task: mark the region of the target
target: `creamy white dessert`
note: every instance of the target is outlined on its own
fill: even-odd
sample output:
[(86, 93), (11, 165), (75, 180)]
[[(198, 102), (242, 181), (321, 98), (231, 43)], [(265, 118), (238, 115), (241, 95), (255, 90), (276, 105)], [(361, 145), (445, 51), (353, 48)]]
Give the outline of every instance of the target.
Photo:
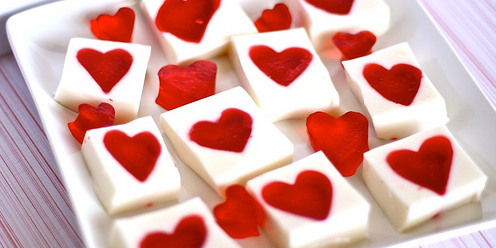
[(84, 159), (91, 175), (95, 192), (103, 206), (110, 215), (152, 206), (156, 204), (177, 199), (181, 185), (179, 173), (164, 142), (160, 132), (151, 116), (140, 118), (126, 124), (89, 130), (86, 135), (81, 148)]

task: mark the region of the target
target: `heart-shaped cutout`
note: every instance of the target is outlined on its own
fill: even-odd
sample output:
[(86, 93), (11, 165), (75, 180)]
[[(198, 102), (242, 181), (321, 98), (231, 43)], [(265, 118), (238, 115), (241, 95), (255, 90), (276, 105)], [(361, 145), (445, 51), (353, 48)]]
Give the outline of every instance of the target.
[(259, 32), (268, 32), (281, 30), (285, 30), (290, 28), (292, 22), (292, 18), (288, 8), (285, 4), (281, 3), (277, 3), (273, 9), (267, 9), (263, 11), (261, 17), (258, 18), (254, 23), (256, 27)]
[(381, 95), (388, 100), (402, 105), (409, 106), (413, 101), (419, 89), (422, 78), (422, 71), (417, 67), (407, 64), (396, 64), (389, 70), (380, 65), (373, 63), (365, 65), (363, 71), (363, 75), (372, 88), (373, 88)]
[(313, 55), (307, 49), (296, 47), (287, 48), (281, 52), (277, 52), (265, 45), (257, 45), (251, 47), (249, 51), (249, 56), (256, 66), (267, 76), (280, 85), (285, 86), (289, 85), (305, 71), (313, 59)]
[(185, 41), (197, 43), (201, 42), (207, 27), (212, 17), (218, 9), (220, 5), (220, 0), (166, 0), (160, 8), (155, 19), (155, 24), (160, 31), (169, 33)]
[(176, 227), (173, 233), (169, 234), (164, 232), (155, 232), (147, 234), (140, 242), (140, 248), (161, 248), (165, 247), (170, 248), (198, 248), (202, 247), (206, 239), (207, 234), (207, 230), (205, 225), (201, 216), (193, 215), (186, 217), (182, 219)]
[(326, 219), (330, 211), (332, 199), (332, 186), (328, 177), (321, 173), (316, 171), (303, 171), (298, 176), (294, 184), (289, 184), (282, 182), (272, 182), (263, 187), (262, 192), (263, 199), (270, 205), (275, 208), (288, 212), (299, 215), (318, 220), (322, 220)]
[(82, 145), (86, 132), (91, 129), (109, 126), (111, 126), (114, 124), (115, 116), (115, 110), (111, 104), (106, 103), (102, 103), (95, 107), (89, 104), (83, 104), (79, 105), (78, 110), (78, 115), (76, 119), (72, 122), (68, 123), (68, 127), (70, 131), (76, 140)]
[(92, 32), (98, 39), (111, 41), (122, 42), (131, 42), (134, 27), (135, 19), (135, 14), (132, 8), (124, 7), (119, 9), (115, 15), (100, 14), (97, 18), (90, 21), (90, 28)]
[(105, 53), (89, 48), (85, 48), (78, 51), (77, 58), (79, 62), (87, 71), (105, 93), (109, 93), (112, 89), (128, 72), (133, 62), (133, 58), (131, 54), (123, 49), (115, 49)]
[(190, 139), (201, 146), (219, 150), (238, 152), (242, 152), (247, 144), (249, 139), (251, 136), (253, 120), (249, 114), (239, 109), (234, 108), (230, 108), (223, 111), (219, 119), (215, 122), (209, 121), (201, 121), (194, 124), (189, 133)]
[(453, 149), (450, 140), (444, 136), (435, 136), (424, 141), (417, 152), (409, 150), (399, 150), (391, 152), (387, 157), (387, 162), (394, 171), (404, 178), (420, 186), (430, 189), (440, 195), (444, 195), (445, 194), (451, 168), (453, 153)]
[(169, 65), (162, 67), (158, 73), (160, 84), (158, 96), (156, 99), (156, 103), (168, 111), (184, 105), (204, 98), (215, 94), (217, 67), (214, 62), (200, 60), (202, 61), (197, 61), (186, 67), (175, 65)]
[(350, 12), (354, 2), (354, 0), (304, 0), (310, 4), (331, 14), (345, 15), (349, 13)]
[(362, 31), (355, 34), (343, 32), (339, 32), (332, 36), (332, 40), (333, 44), (338, 48), (346, 59), (352, 59), (360, 57), (367, 55), (371, 53), (372, 46), (376, 43), (376, 36), (372, 33), (368, 31)]
[(346, 177), (354, 175), (357, 169), (363, 161), (363, 154), (369, 150), (368, 143), (368, 121), (364, 115), (358, 112), (349, 111), (337, 119), (323, 112), (316, 112), (308, 116), (306, 121), (306, 125), (310, 143), (312, 147), (316, 151), (322, 151), (342, 175)]
[(119, 130), (111, 130), (106, 133), (103, 140), (105, 147), (109, 152), (123, 167), (128, 172), (141, 182), (147, 181), (146, 180), (153, 170), (161, 152), (161, 145), (155, 136), (151, 132), (147, 131), (139, 133), (132, 137), (130, 137), (125, 133)]

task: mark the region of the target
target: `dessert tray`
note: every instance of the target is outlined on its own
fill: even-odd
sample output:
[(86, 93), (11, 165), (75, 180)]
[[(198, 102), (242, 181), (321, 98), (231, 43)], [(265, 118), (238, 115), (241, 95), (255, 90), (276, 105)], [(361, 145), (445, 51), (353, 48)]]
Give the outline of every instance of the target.
[[(7, 30), (13, 51), (36, 104), (66, 187), (71, 198), (84, 240), (87, 247), (107, 247), (114, 218), (107, 215), (93, 191), (91, 179), (80, 151), (80, 145), (71, 135), (66, 125), (78, 115), (54, 101), (53, 97), (61, 76), (66, 49), (70, 39), (74, 37), (94, 38), (89, 27), (89, 21), (102, 13), (114, 13), (121, 7), (126, 6), (135, 9), (136, 21), (133, 42), (152, 46), (152, 56), (150, 60), (139, 113), (139, 117), (151, 115), (157, 123), (164, 110), (154, 102), (158, 91), (158, 69), (168, 64), (140, 7), (140, 1), (126, 0), (66, 0), (39, 7), (18, 14), (8, 19)], [(402, 244), (417, 245), (457, 235), (496, 224), (496, 173), (496, 154), (493, 150), (496, 146), (496, 113), (426, 12), (416, 0), (395, 1), (386, 0), (391, 10), (391, 27), (385, 35), (379, 37), (373, 51), (406, 41), (410, 44), (425, 74), (429, 77), (446, 101), (450, 120), (447, 126), (461, 145), (489, 178), (480, 203), (472, 203), (444, 213), (408, 232), (402, 233), (395, 230), (373, 199), (362, 180), (360, 170), (353, 176), (346, 179), (371, 203), (368, 237), (352, 247), (379, 247)], [(182, 185), (179, 202), (198, 196), (211, 208), (223, 201), (205, 182), (179, 160), (166, 136), (165, 140), (173, 155), (182, 178)], [(338, 61), (322, 53), (321, 58), (326, 65), (340, 95), (343, 109), (363, 112), (346, 83), (344, 72)], [(276, 125), (295, 145), (294, 162), (312, 153), (305, 132), (304, 120), (279, 121)], [(239, 85), (237, 77), (227, 57), (223, 56), (212, 59), (218, 65), (217, 93)], [(238, 0), (251, 19), (257, 18), (263, 9), (271, 8), (278, 0)], [(272, 247), (264, 233), (260, 237), (237, 240), (243, 247)], [(371, 148), (381, 145), (386, 141), (373, 138), (369, 142)]]

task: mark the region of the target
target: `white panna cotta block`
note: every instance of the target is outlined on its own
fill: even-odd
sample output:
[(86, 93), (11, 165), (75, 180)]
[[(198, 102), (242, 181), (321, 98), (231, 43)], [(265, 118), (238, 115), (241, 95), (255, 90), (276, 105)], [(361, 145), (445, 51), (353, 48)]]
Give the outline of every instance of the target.
[[(370, 55), (342, 62), (346, 72), (348, 84), (366, 112), (369, 116), (369, 119), (373, 125), (377, 137), (388, 140), (393, 139), (400, 139), (423, 130), (446, 124), (449, 120), (447, 113), (445, 101), (427, 76), (423, 72), (415, 56), (407, 43), (400, 43), (373, 53)], [(364, 67), (369, 64), (377, 64), (390, 71), (393, 66), (400, 64), (406, 64), (414, 67), (422, 71), (422, 74), (418, 91), (410, 104), (406, 105), (393, 101), (387, 99), (371, 86), (364, 75)]]
[[(479, 201), (487, 180), (486, 176), (471, 159), (457, 142), (445, 126), (426, 130), (411, 136), (371, 150), (364, 154), (364, 158), (362, 176), (369, 190), (392, 224), (400, 231), (404, 231), (426, 221), (440, 213), (466, 203)], [(435, 191), (430, 188), (415, 182), (402, 176), (393, 169), (388, 159), (394, 151), (403, 150), (409, 150), (415, 152), (414, 157), (403, 160), (409, 162), (418, 159), (428, 159), (430, 148), (424, 148), (423, 155), (418, 150), (426, 140), (437, 136), (446, 137), (452, 148), (452, 160), (446, 184), (439, 183), (446, 186), (444, 193)], [(431, 173), (435, 170), (411, 169), (409, 173), (419, 172), (423, 179), (433, 182), (432, 178), (443, 183), (443, 173)], [(440, 158), (444, 152), (430, 153), (431, 158)], [(408, 168), (416, 163), (404, 163), (402, 159), (401, 166)], [(428, 174), (434, 174), (431, 178)], [(441, 151), (446, 150), (441, 147)]]
[[(126, 211), (147, 207), (160, 203), (177, 199), (181, 185), (179, 173), (165, 145), (160, 132), (151, 116), (140, 118), (126, 124), (89, 130), (86, 135), (82, 145), (82, 154), (92, 177), (94, 189), (97, 195), (107, 212), (112, 215)], [(114, 136), (117, 130), (123, 133), (119, 136)]]
[[(265, 210), (267, 217), (263, 227), (270, 238), (278, 247), (340, 247), (351, 244), (365, 238), (367, 234), (370, 206), (363, 196), (346, 181), (329, 161), (321, 151), (319, 151), (291, 164), (263, 174), (248, 181), (246, 188), (257, 200)], [(270, 204), (263, 191), (268, 189), (272, 183), (276, 182), (294, 186), (297, 179), (302, 172), (317, 172), (325, 176), (330, 182), (332, 189), (332, 195), (330, 207), (325, 218), (321, 217), (318, 219), (292, 212), (292, 209), (280, 209)], [(312, 183), (319, 184), (320, 180), (308, 178), (306, 184), (298, 184), (305, 196), (314, 189), (317, 193), (322, 188), (312, 188)], [(301, 199), (294, 199), (294, 202), (303, 202), (309, 205), (316, 204), (312, 200), (325, 198), (326, 197), (312, 198), (305, 197)], [(292, 197), (297, 197), (297, 192), (291, 191)], [(312, 206), (316, 208), (317, 204)]]
[[(317, 111), (323, 111), (327, 112), (339, 108), (339, 96), (332, 82), (327, 69), (324, 65), (315, 51), (304, 29), (300, 28), (290, 30), (237, 36), (232, 38), (232, 46), (231, 57), (232, 63), (244, 88), (246, 89), (264, 113), (274, 122), (286, 119), (295, 118), (305, 118), (310, 114)], [(251, 57), (250, 54), (252, 47), (261, 45), (272, 49), (275, 53), (282, 54), (287, 53), (291, 55), (290, 49), (294, 48), (305, 49), (312, 59), (304, 71), (287, 86), (278, 83), (273, 78), (262, 71)], [(293, 73), (289, 69), (287, 73)], [(268, 56), (272, 59), (275, 56)]]
[[(204, 248), (215, 248), (224, 247), (228, 248), (240, 246), (232, 239), (219, 227), (207, 205), (198, 197), (196, 197), (168, 208), (135, 216), (117, 219), (113, 227), (110, 247), (117, 248), (131, 248), (140, 247), (148, 241), (156, 245), (152, 247), (168, 247), (167, 245), (173, 242), (185, 245), (192, 244), (187, 247), (200, 247), (192, 245), (201, 243)], [(154, 242), (149, 240), (155, 239)]]
[[(258, 32), (253, 23), (236, 1), (231, 1), (221, 0), (218, 8), (211, 18), (205, 30), (203, 37), (200, 42), (187, 41), (176, 36), (169, 32), (163, 32), (157, 27), (156, 22), (157, 16), (165, 0), (143, 0), (142, 6), (159, 40), (160, 45), (162, 48), (169, 63), (174, 64), (187, 64), (196, 60), (207, 59), (220, 55), (226, 52), (232, 36), (249, 33), (256, 33)], [(184, 4), (183, 8), (191, 8)], [(183, 17), (180, 13), (178, 16)], [(185, 16), (189, 17), (190, 13)], [(178, 25), (181, 25), (180, 20)]]
[[(115, 119), (115, 123), (125, 123), (136, 118), (141, 100), (144, 82), (151, 51), (151, 47), (142, 45), (82, 38), (71, 38), (66, 55), (61, 79), (55, 94), (54, 99), (61, 104), (73, 111), (77, 112), (80, 104), (85, 103), (97, 106), (102, 102), (107, 102), (113, 106), (116, 114)], [(128, 52), (132, 57), (132, 63), (125, 75), (107, 92), (102, 88), (83, 65), (78, 61), (78, 52), (83, 49), (87, 48), (95, 50), (103, 54), (116, 49), (122, 49)], [(95, 74), (101, 73), (104, 75), (109, 75), (109, 69), (100, 65), (101, 71), (94, 71)], [(119, 57), (115, 57), (118, 63)]]
[[(262, 173), (287, 164), (291, 163), (293, 154), (293, 144), (264, 116), (244, 89), (239, 86), (161, 114), (161, 125), (165, 133), (171, 141), (180, 159), (222, 196), (227, 188), (234, 184), (243, 184), (249, 179)], [(192, 127), (199, 122), (217, 122), (224, 111), (232, 108), (241, 110), (252, 117), (252, 130), (245, 147), (241, 152), (217, 149), (201, 145), (189, 137)], [(211, 130), (205, 130), (215, 135), (218, 133)], [(241, 125), (234, 123), (234, 129)]]

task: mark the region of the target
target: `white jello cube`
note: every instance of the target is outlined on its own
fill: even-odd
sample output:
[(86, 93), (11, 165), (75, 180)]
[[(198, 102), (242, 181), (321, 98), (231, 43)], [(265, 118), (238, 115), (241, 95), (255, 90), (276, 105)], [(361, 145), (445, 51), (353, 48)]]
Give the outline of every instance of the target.
[(246, 186), (248, 191), (253, 194), (266, 212), (267, 218), (263, 226), (270, 239), (279, 247), (339, 247), (353, 243), (366, 237), (369, 215), (370, 205), (339, 173), (321, 151), (320, 151), (291, 164), (263, 174), (249, 181)]
[(121, 248), (150, 247), (178, 247), (179, 244), (185, 247), (225, 248), (240, 247), (237, 243), (226, 234), (217, 224), (211, 212), (204, 202), (198, 197), (197, 197), (168, 208), (136, 216), (120, 218), (116, 220), (112, 231), (111, 243), (110, 247)]
[[(114, 107), (116, 114), (115, 123), (124, 123), (132, 120), (136, 118), (141, 99), (146, 72), (151, 51), (149, 46), (135, 44), (80, 38), (72, 38), (68, 46), (61, 79), (55, 94), (55, 100), (66, 107), (76, 112), (80, 104), (85, 103), (93, 105), (97, 105), (102, 102), (106, 102), (110, 104)], [(127, 64), (121, 61), (131, 62)]]
[[(311, 113), (318, 111), (331, 111), (339, 106), (339, 96), (333, 84), (326, 68), (315, 51), (304, 29), (300, 28), (284, 31), (245, 35), (233, 37), (231, 54), (232, 62), (242, 84), (262, 110), (273, 122), (291, 118), (305, 118)], [(285, 77), (288, 75), (296, 75), (291, 77)]]
[[(260, 111), (248, 94), (240, 86), (161, 114), (161, 125), (165, 133), (170, 139), (180, 159), (222, 196), (226, 188), (234, 184), (243, 184), (249, 179), (269, 170), (288, 164), (292, 161), (293, 145)], [(221, 116), (226, 116), (230, 110), (237, 114), (244, 116), (244, 120), (226, 118), (222, 120)], [(194, 132), (196, 137), (204, 135), (201, 140), (192, 137)], [(205, 144), (208, 140), (213, 140), (214, 145)], [(251, 133), (245, 131), (251, 129)], [(201, 122), (203, 127), (198, 126)]]
[(442, 212), (469, 202), (475, 202), (479, 200), (486, 183), (487, 178), (456, 141), (447, 128), (443, 126), (423, 131), (408, 137), (371, 150), (364, 154), (363, 171), (363, 178), (369, 190), (392, 224), (400, 231), (404, 231), (425, 221)]
[[(383, 139), (399, 139), (429, 128), (444, 125), (448, 120), (445, 101), (427, 76), (423, 72), (408, 43), (401, 43), (373, 53), (370, 55), (342, 62), (347, 74), (348, 84), (368, 114), (377, 136)], [(405, 73), (403, 68), (411, 69), (416, 67), (418, 80), (417, 90), (408, 83), (398, 81), (393, 85), (392, 81), (385, 80), (379, 87), (376, 81), (369, 82), (365, 75), (366, 68), (375, 68), (379, 66), (390, 72), (394, 70), (395, 75), (405, 75), (412, 77), (413, 71)], [(369, 73), (371, 77), (376, 75)]]
[[(163, 0), (144, 0), (142, 4), (154, 31), (157, 35), (160, 44), (169, 62), (173, 64), (184, 64), (189, 63), (195, 60), (211, 58), (226, 52), (232, 36), (242, 34), (258, 32), (253, 23), (239, 5), (237, 1), (214, 0), (196, 1), (183, 1), (184, 3), (179, 5), (177, 0), (175, 6), (170, 6)], [(156, 21), (162, 19), (164, 17), (163, 21)], [(219, 3), (218, 7), (215, 3)], [(175, 18), (170, 20), (167, 18)], [(200, 34), (204, 31), (203, 35)]]
[(82, 154), (92, 177), (94, 189), (104, 207), (109, 214), (115, 214), (130, 210), (149, 207), (155, 204), (177, 199), (181, 185), (179, 173), (165, 145), (160, 132), (151, 116), (140, 118), (126, 124), (90, 130), (86, 134), (82, 147)]

